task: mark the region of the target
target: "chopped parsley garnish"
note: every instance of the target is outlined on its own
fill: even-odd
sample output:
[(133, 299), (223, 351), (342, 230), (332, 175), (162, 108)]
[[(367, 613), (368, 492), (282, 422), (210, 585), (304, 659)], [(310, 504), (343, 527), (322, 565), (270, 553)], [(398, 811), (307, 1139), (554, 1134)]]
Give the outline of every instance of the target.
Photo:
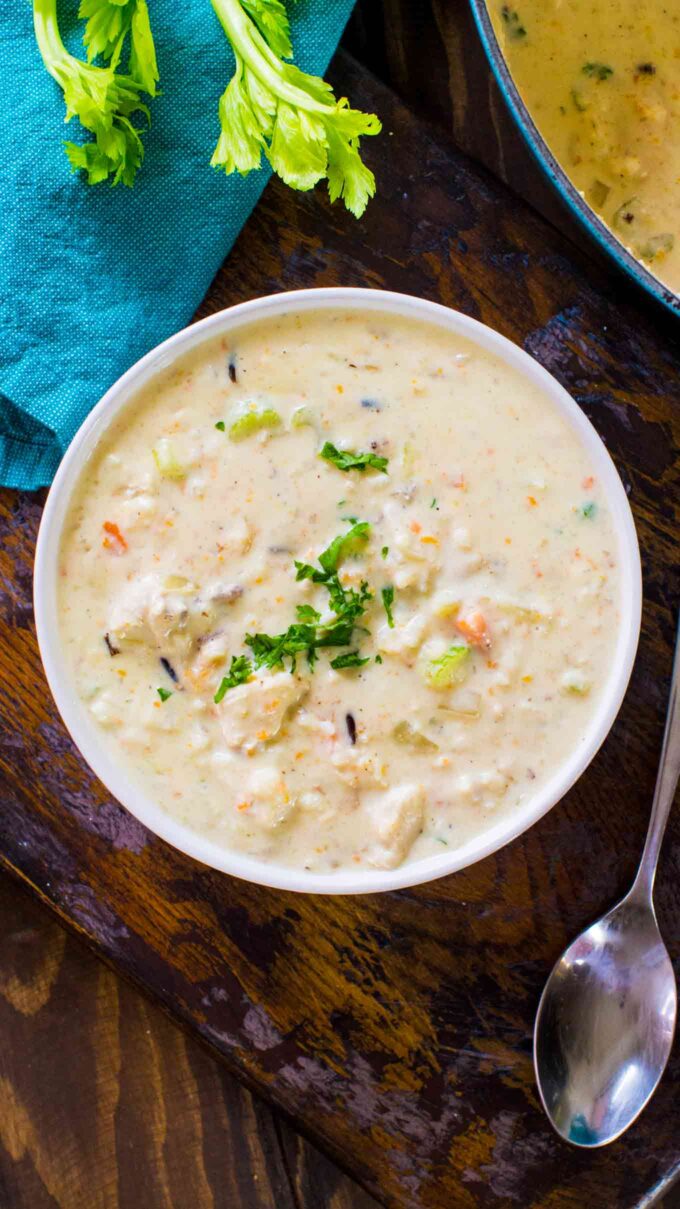
[(246, 656), (240, 656), (236, 657), (232, 657), (231, 663), (228, 673), (222, 680), (214, 697), (214, 703), (219, 704), (224, 697), (228, 689), (247, 682), (253, 670), (251, 662)]
[(386, 559), (389, 553), (389, 547), (387, 546), (383, 546), (381, 552), (381, 558)]
[(366, 522), (356, 522), (346, 533), (335, 538), (319, 557), (320, 569), (307, 564), (296, 561), (296, 581), (309, 579), (317, 583), (325, 583), (336, 571), (341, 562), (345, 557), (354, 553), (367, 541), (370, 535), (370, 525)]
[(297, 617), (299, 622), (315, 623), (320, 620), (321, 614), (310, 605), (304, 604), (296, 607)]
[(438, 502), (436, 497), (433, 497), (430, 506), (431, 509), (437, 509), (438, 507)]
[(355, 469), (362, 472), (369, 468), (377, 470), (383, 473), (387, 473), (388, 459), (370, 452), (364, 453), (357, 453), (347, 450), (338, 450), (331, 442), (326, 442), (320, 452), (319, 456), (335, 465), (339, 469), (346, 472)]
[(337, 536), (319, 557), (319, 563), (325, 572), (332, 573), (336, 571), (340, 563), (344, 558), (360, 549), (367, 542), (370, 535), (370, 525), (366, 522), (355, 522), (346, 534)]
[(582, 74), (590, 78), (593, 78), (601, 82), (609, 78), (613, 73), (613, 69), (609, 66), (603, 63), (597, 62), (587, 62), (582, 68)]
[(394, 628), (394, 621), (392, 611), (392, 607), (394, 599), (394, 586), (386, 586), (381, 591), (381, 595), (387, 618), (389, 628)]
[(156, 690), (160, 699), (164, 703), (173, 695), (172, 691), (167, 690), (164, 688), (160, 687)]
[(245, 643), (253, 653), (256, 668), (264, 667), (271, 668), (284, 665), (285, 658), (291, 658), (291, 671), (295, 671), (298, 654), (306, 653), (310, 667), (314, 664), (316, 657), (315, 651), (317, 634), (316, 626), (304, 623), (294, 623), (284, 632), (275, 636), (259, 633), (246, 635)]
[(330, 665), (333, 669), (338, 670), (354, 667), (360, 667), (371, 661), (369, 657), (363, 658), (360, 657), (358, 651), (355, 650), (339, 656), (332, 660)]
[(216, 421), (215, 428), (218, 430), (224, 432), (226, 427), (225, 423), (226, 422), (221, 420), (217, 422)]
[(375, 656), (375, 663), (378, 664), (382, 664), (383, 660), (381, 655), (379, 654)]
[[(362, 547), (369, 538), (371, 526), (366, 522), (356, 522), (347, 532), (336, 537), (319, 557), (318, 566), (295, 561), (296, 581), (308, 579), (324, 587), (328, 593), (330, 609), (335, 616), (321, 625), (321, 613), (310, 604), (296, 605), (297, 621), (281, 634), (247, 633), (244, 640), (252, 655), (252, 659), (245, 656), (233, 657), (228, 675), (224, 677), (214, 697), (215, 704), (220, 703), (228, 689), (248, 680), (252, 672), (262, 667), (270, 668), (284, 667), (287, 659), (291, 660), (290, 671), (295, 672), (298, 655), (305, 655), (310, 668), (317, 662), (319, 649), (331, 647), (349, 647), (354, 640), (355, 631), (373, 595), (366, 581), (362, 581), (358, 589), (343, 586), (338, 575), (338, 569), (343, 559)], [(361, 666), (370, 658), (361, 658), (356, 650), (337, 657), (331, 664), (334, 668)]]
[(581, 506), (580, 511), (583, 517), (587, 519), (593, 519), (597, 512), (597, 504), (593, 501), (588, 501)]
[(526, 29), (523, 25), (517, 10), (511, 8), (508, 4), (504, 4), (501, 9), (501, 17), (504, 23), (509, 37), (517, 40), (526, 37)]
[[(246, 635), (245, 643), (252, 651), (256, 668), (284, 666), (284, 660), (291, 658), (291, 672), (295, 671), (298, 655), (306, 654), (309, 666), (313, 667), (318, 657), (318, 649), (330, 647), (348, 646), (352, 642), (354, 630), (359, 619), (364, 614), (368, 601), (373, 598), (366, 582), (362, 583), (359, 591), (343, 587), (335, 573), (315, 572), (322, 577), (314, 580), (323, 583), (329, 594), (330, 609), (336, 614), (336, 619), (322, 626), (317, 624), (321, 616), (313, 610), (317, 619), (293, 624), (283, 633), (273, 636), (261, 633)], [(315, 569), (303, 564), (295, 564), (313, 572)], [(300, 574), (299, 569), (297, 579), (309, 577)], [(304, 610), (310, 606), (298, 606)]]

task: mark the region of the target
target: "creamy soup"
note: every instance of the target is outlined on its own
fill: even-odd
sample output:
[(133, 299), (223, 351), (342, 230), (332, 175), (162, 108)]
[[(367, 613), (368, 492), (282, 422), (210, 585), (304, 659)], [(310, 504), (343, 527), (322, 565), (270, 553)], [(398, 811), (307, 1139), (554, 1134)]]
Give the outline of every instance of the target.
[(539, 129), (572, 181), (622, 242), (675, 292), (680, 291), (680, 4), (656, 1), (646, 4), (630, 0), (522, 0), (511, 5), (489, 0), (489, 9), (499, 40), (519, 89)]
[(608, 676), (618, 626), (620, 583), (612, 521), (588, 452), (542, 390), (478, 347), (437, 327), (376, 314), (337, 310), (252, 324), (160, 372), (108, 430), (83, 472), (72, 502), (60, 553), (60, 630), (79, 694), (112, 751), (168, 814), (230, 849), (319, 872), (357, 866), (386, 868), (458, 846), (528, 800), (582, 740)]

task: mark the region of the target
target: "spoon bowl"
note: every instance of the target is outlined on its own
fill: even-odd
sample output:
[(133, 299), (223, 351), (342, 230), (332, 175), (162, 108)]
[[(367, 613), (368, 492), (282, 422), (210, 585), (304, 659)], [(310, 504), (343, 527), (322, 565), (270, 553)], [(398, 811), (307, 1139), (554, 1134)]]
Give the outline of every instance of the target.
[(677, 990), (673, 968), (650, 905), (633, 892), (574, 940), (554, 967), (539, 1004), (534, 1041), (534, 1056), (543, 1106), (556, 1131), (566, 1140), (584, 1147), (598, 1147), (617, 1139), (633, 1122), (650, 1099), (662, 1075), (671, 1050), (677, 1014)]
[(680, 775), (680, 636), (676, 644), (665, 732), (647, 836), (636, 878), (627, 896), (571, 943), (553, 969), (539, 1004), (534, 1033), (534, 1063), (539, 1092), (545, 1110), (556, 1131), (567, 1141), (583, 1147), (599, 1147), (615, 1140), (633, 1123), (652, 1095), (664, 1071), (672, 1045), (677, 1013), (677, 988), (673, 968), (658, 927), (653, 902), (654, 883), (660, 848)]

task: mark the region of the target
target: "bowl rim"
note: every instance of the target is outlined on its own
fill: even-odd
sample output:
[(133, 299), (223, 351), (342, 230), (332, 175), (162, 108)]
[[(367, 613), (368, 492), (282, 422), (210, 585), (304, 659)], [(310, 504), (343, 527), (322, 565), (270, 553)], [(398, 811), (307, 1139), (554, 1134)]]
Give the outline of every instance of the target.
[[(48, 495), (39, 530), (34, 567), (34, 607), (39, 648), (47, 680), (63, 722), (87, 764), (117, 801), (156, 835), (205, 865), (258, 884), (289, 891), (328, 894), (371, 893), (416, 886), (465, 868), (513, 841), (555, 805), (587, 767), (609, 732), (625, 694), (636, 653), (641, 621), (641, 569), (636, 531), (626, 493), (610, 455), (590, 421), (559, 382), (524, 350), (481, 322), (442, 305), (407, 294), (356, 287), (327, 287), (277, 293), (236, 304), (177, 332), (136, 362), (111, 386), (84, 421), (65, 454)], [(166, 814), (125, 771), (75, 692), (59, 640), (57, 584), (60, 540), (72, 493), (85, 464), (113, 420), (147, 381), (195, 347), (237, 327), (292, 312), (307, 312), (321, 309), (372, 311), (422, 320), (471, 340), (537, 384), (578, 433), (591, 454), (609, 506), (616, 535), (620, 570), (620, 624), (610, 675), (581, 742), (542, 788), (520, 808), (456, 849), (385, 870), (343, 870), (330, 874), (320, 874), (254, 858), (224, 847)]]
[(677, 318), (680, 314), (680, 295), (667, 286), (630, 252), (596, 213), (573, 183), (540, 132), (514, 80), (491, 20), (487, 0), (470, 0), (473, 17), (487, 58), (503, 98), (524, 140), (544, 174), (577, 220), (623, 272)]

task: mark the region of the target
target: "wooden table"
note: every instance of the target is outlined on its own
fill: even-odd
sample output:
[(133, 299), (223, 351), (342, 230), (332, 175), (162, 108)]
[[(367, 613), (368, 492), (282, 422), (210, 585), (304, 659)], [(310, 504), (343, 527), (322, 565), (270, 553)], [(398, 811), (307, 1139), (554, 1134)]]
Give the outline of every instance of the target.
[[(317, 196), (299, 197), (272, 183), (200, 312), (290, 284), (381, 284), (439, 299), (488, 321), (530, 350), (567, 385), (606, 439), (629, 489), (642, 543), (647, 591), (642, 643), (631, 692), (610, 738), (589, 771), (558, 808), (504, 852), (457, 876), (412, 891), (347, 900), (304, 899), (250, 887), (201, 868), (149, 836), (106, 795), (72, 749), (43, 686), (34, 643), (30, 602), (30, 566), (41, 501), (4, 493), (0, 518), (0, 776), (0, 859), (121, 972), (136, 981), (245, 1081), (284, 1109), (386, 1204), (426, 1209), (445, 1205), (577, 1209), (591, 1202), (612, 1209), (648, 1205), (680, 1168), (680, 1147), (671, 1094), (680, 1064), (676, 1053), (657, 1097), (623, 1144), (588, 1156), (565, 1147), (552, 1135), (537, 1106), (529, 1058), (532, 1015), (545, 974), (566, 940), (620, 891), (630, 877), (644, 830), (662, 725), (678, 582), (677, 532), (680, 425), (674, 400), (678, 362), (677, 330), (624, 284), (462, 159), (442, 135), (434, 136), (349, 60), (335, 64), (339, 85), (360, 104), (380, 111), (390, 135), (369, 150), (380, 182), (380, 194), (359, 226)], [(483, 74), (461, 50), (464, 9), (439, 3), (412, 7), (385, 0), (385, 9), (364, 7), (350, 33), (354, 46), (374, 52), (365, 35), (385, 19), (382, 67), (407, 95), (418, 76), (403, 52), (403, 31), (420, 19), (421, 105), (439, 97), (440, 115), (473, 138), (474, 121), (462, 114), (457, 63)], [(670, 947), (680, 953), (679, 841), (672, 822), (660, 878), (659, 910)], [(11, 1097), (5, 1080), (2, 1094), (13, 1110), (2, 1143), (20, 1160), (28, 1148), (59, 1159), (58, 1144)], [(425, 62), (451, 71), (453, 109)], [(479, 128), (495, 106), (472, 91)], [(475, 151), (493, 163), (492, 141)], [(140, 1071), (160, 1071), (140, 1057)], [(78, 1165), (78, 1151), (59, 1161)], [(119, 1205), (98, 1191), (99, 1204)], [(158, 1112), (157, 1094), (146, 1103)]]
[(254, 1097), (209, 1052), (102, 962), (8, 875), (0, 875), (0, 919), (3, 925), (0, 958), (0, 1198), (1, 1209), (233, 1209), (378, 1209), (377, 1203), (260, 1098)]

